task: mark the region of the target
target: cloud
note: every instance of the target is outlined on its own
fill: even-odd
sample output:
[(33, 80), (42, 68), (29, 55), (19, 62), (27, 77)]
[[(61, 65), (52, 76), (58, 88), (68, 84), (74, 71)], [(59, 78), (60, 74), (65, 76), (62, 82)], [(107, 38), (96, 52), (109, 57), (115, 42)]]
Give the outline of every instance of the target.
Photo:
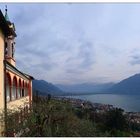
[(81, 60), (82, 58), (82, 63), (80, 64), (80, 68), (82, 68), (89, 69), (95, 62), (95, 58), (94, 47), (91, 42), (85, 41), (81, 43), (78, 56)]
[(132, 65), (139, 65), (140, 63), (140, 54), (136, 54), (132, 56), (131, 55), (131, 60), (128, 62)]
[(78, 75), (83, 73), (83, 71), (78, 69), (76, 70), (77, 69), (67, 68), (66, 71), (67, 74), (71, 74)]
[[(17, 35), (16, 42), (16, 53), (15, 55), (18, 68), (32, 75), (36, 78), (47, 80), (54, 83), (71, 83), (75, 82), (79, 83), (81, 82), (107, 81), (119, 80), (128, 75), (139, 70), (133, 65), (140, 65), (140, 59), (138, 51), (131, 53), (134, 48), (139, 48), (138, 44), (140, 44), (139, 40), (140, 32), (139, 19), (140, 11), (139, 4), (138, 6), (123, 4), (125, 5), (103, 4), (74, 4), (70, 5), (64, 4), (49, 4), (8, 4), (9, 19), (15, 23)], [(131, 73), (128, 73), (130, 69)]]
[(66, 72), (70, 74), (70, 73), (75, 74), (73, 73), (77, 74), (80, 73), (78, 74), (84, 73), (90, 70), (94, 64), (95, 64), (96, 60), (95, 54), (94, 47), (93, 43), (87, 40), (86, 41), (83, 37), (83, 39), (79, 39), (78, 38), (77, 43), (76, 45), (73, 44), (74, 47), (75, 45), (75, 50), (74, 49), (73, 54), (68, 57), (66, 61)]

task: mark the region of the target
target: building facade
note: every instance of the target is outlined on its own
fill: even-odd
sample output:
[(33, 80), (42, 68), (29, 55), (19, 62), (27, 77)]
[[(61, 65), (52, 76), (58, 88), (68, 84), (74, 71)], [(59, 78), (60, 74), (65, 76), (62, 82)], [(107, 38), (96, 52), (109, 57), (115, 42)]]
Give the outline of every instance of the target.
[(11, 23), (8, 17), (7, 10), (6, 8), (5, 13), (5, 17), (3, 14), (0, 9), (0, 110), (16, 109), (14, 110), (16, 110), (20, 108), (30, 107), (30, 103), (32, 102), (32, 81), (33, 77), (22, 72), (16, 68), (15, 51), (15, 37), (17, 37), (15, 30), (15, 28), (14, 23)]

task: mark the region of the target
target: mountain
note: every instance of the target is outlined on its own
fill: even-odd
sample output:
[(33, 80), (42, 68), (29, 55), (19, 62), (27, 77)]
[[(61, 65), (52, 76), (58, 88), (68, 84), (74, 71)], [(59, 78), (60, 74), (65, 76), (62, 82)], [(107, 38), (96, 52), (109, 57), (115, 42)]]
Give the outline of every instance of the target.
[(67, 92), (71, 93), (69, 92), (76, 93), (90, 93), (101, 92), (108, 89), (109, 88), (115, 84), (113, 83), (106, 83), (102, 84), (88, 83), (81, 83), (83, 84), (68, 85), (57, 84), (56, 86), (62, 90), (66, 92)]
[(43, 95), (49, 94), (56, 95), (65, 95), (71, 93), (75, 94), (94, 93), (104, 93), (121, 94), (140, 94), (140, 74), (136, 74), (128, 78), (123, 80), (116, 84), (112, 83), (97, 84), (93, 83), (85, 83), (81, 84), (69, 85), (58, 84), (54, 85), (43, 80), (33, 80), (33, 89), (34, 91), (38, 90), (42, 96)]
[(59, 95), (64, 94), (64, 92), (57, 87), (55, 86), (51, 83), (49, 83), (43, 80), (33, 80), (33, 88), (34, 94), (38, 91), (40, 95), (48, 95), (46, 94)]
[(111, 93), (122, 94), (132, 94), (130, 95), (135, 94), (140, 94), (140, 74), (136, 74), (128, 78), (123, 80), (120, 82), (116, 84), (107, 90), (107, 92)]

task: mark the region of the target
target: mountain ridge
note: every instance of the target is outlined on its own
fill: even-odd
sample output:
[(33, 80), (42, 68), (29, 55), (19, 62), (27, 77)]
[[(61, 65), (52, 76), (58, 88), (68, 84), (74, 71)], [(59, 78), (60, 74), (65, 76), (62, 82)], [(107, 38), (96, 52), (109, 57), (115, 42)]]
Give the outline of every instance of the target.
[(106, 89), (107, 89), (113, 85), (115, 84), (113, 83), (105, 83), (101, 84), (97, 83), (83, 83), (79, 84), (68, 85), (60, 84), (55, 84), (55, 86), (56, 86), (65, 92), (69, 92), (80, 93), (88, 93), (86, 92), (90, 93), (97, 92), (101, 92)]
[(95, 83), (86, 83), (71, 85), (57, 84), (53, 84), (48, 82), (44, 80), (33, 80), (33, 87), (34, 91), (39, 91), (41, 94), (42, 95), (50, 94), (55, 95), (68, 95), (73, 94), (77, 95), (88, 94), (100, 93), (107, 94), (107, 93), (112, 94), (132, 94), (130, 95), (136, 94), (140, 94), (140, 73), (133, 75), (115, 84), (116, 83), (105, 83), (101, 84)]
[(62, 90), (55, 86), (51, 83), (48, 82), (44, 80), (39, 80), (35, 79), (34, 81), (33, 79), (33, 90), (35, 95), (37, 91), (38, 92), (39, 92), (40, 95), (44, 95), (51, 94), (53, 95), (64, 94), (64, 92)]
[(119, 94), (140, 94), (140, 73), (133, 75), (121, 81), (113, 86), (109, 89), (108, 88), (107, 92)]

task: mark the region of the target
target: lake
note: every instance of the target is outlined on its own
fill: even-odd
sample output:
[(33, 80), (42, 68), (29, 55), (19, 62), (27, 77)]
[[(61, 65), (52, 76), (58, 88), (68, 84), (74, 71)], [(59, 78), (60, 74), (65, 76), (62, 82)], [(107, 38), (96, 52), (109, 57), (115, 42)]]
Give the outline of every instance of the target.
[(125, 111), (140, 112), (140, 95), (122, 95), (106, 94), (95, 94), (91, 95), (83, 95), (69, 96), (64, 96), (67, 97), (82, 99), (90, 101), (94, 103), (98, 103), (109, 104), (116, 106), (114, 107), (119, 107), (125, 110)]

